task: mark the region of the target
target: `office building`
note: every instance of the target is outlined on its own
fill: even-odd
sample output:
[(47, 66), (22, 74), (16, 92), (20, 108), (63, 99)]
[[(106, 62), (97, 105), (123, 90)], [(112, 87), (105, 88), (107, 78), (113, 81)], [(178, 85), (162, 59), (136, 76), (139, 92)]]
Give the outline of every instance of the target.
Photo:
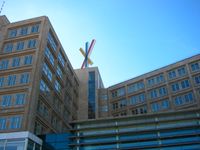
[(133, 115), (163, 112), (182, 110), (193, 108), (200, 108), (200, 54), (194, 56), (175, 63), (142, 75), (126, 81), (114, 85), (107, 88), (107, 97), (105, 92), (99, 96), (106, 98), (101, 101), (107, 101), (108, 109), (101, 109), (100, 114), (108, 111), (108, 116), (112, 116), (115, 117), (120, 116)]
[(69, 121), (75, 120), (77, 119), (79, 82), (77, 77), (58, 38), (48, 18), (44, 16), (12, 23), (4, 16), (0, 16), (0, 80), (0, 133), (4, 133), (20, 131), (29, 131), (36, 134), (57, 133), (64, 132), (70, 128)]

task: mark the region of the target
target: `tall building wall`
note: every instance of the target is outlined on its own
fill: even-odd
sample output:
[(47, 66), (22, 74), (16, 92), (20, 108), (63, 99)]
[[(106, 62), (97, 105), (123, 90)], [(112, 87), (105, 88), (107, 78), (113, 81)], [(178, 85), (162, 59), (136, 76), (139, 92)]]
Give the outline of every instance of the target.
[[(112, 116), (114, 117), (118, 116), (135, 115), (149, 113), (153, 113), (171, 111), (175, 111), (183, 109), (196, 108), (200, 108), (200, 55), (196, 55), (194, 56), (178, 62), (156, 70), (134, 78), (120, 83), (107, 88), (109, 109), (108, 110), (108, 116)], [(103, 111), (99, 114), (106, 114)]]
[(90, 67), (92, 68), (76, 69), (75, 71), (77, 75), (80, 82), (80, 89), (79, 93), (80, 97), (79, 102), (78, 119), (81, 120), (92, 119), (99, 118), (99, 112), (98, 93), (98, 89), (105, 87), (103, 85), (103, 84), (99, 71), (97, 67)]
[(0, 48), (1, 46), (0, 56), (0, 132), (22, 131), (27, 130), (39, 134), (63, 132), (70, 128), (68, 122), (77, 119), (79, 82), (56, 34), (48, 18), (44, 16), (17, 22), (9, 23), (8, 19), (4, 16), (0, 16), (1, 27), (0, 25)]

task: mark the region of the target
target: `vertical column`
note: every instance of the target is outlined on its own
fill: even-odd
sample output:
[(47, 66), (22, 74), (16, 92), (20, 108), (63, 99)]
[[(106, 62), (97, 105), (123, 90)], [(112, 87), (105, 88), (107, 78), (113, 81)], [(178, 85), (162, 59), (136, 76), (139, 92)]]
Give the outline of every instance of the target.
[(85, 48), (85, 55), (86, 53), (85, 58), (85, 68), (89, 67), (88, 66), (88, 47), (89, 43), (87, 42), (86, 41)]

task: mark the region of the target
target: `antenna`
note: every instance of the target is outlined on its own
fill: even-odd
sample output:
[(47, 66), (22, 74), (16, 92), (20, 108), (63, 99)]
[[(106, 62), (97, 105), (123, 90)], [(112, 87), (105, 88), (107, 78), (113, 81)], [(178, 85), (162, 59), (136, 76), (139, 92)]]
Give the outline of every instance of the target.
[(0, 9), (0, 15), (2, 11), (5, 3), (5, 2), (4, 0)]

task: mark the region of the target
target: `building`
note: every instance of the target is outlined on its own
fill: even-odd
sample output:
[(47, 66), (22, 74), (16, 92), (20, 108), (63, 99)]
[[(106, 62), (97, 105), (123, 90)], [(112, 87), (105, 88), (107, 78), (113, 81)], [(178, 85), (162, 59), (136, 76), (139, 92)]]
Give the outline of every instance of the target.
[(80, 83), (80, 89), (79, 94), (80, 98), (79, 101), (78, 120), (82, 120), (99, 118), (99, 112), (98, 93), (98, 89), (104, 88), (104, 87), (99, 71), (97, 67), (90, 67), (92, 68), (76, 69), (75, 72), (76, 73)]
[(29, 131), (36, 134), (57, 133), (64, 132), (70, 128), (69, 121), (76, 120), (77, 118), (79, 86), (79, 81), (55, 32), (48, 18), (44, 16), (17, 22), (10, 23), (6, 16), (0, 16), (0, 93), (0, 133), (4, 133), (20, 131)]
[(100, 114), (105, 114), (106, 110), (109, 117), (113, 116), (114, 117), (120, 116), (133, 115), (163, 112), (182, 110), (193, 108), (200, 108), (200, 54), (194, 56), (175, 63), (142, 75), (126, 81), (114, 85), (107, 88), (107, 92), (103, 88), (104, 94), (100, 94), (99, 101), (107, 101), (108, 106), (105, 105), (101, 107), (108, 107), (108, 109), (100, 109)]
[(107, 118), (72, 122), (73, 129), (71, 131), (72, 136), (68, 137), (72, 140), (69, 144), (72, 150), (114, 150), (118, 149), (123, 150), (131, 150), (135, 149), (140, 150), (184, 150), (199, 150), (200, 146), (200, 108), (196, 109), (186, 110), (181, 110), (174, 112), (164, 112), (144, 114), (137, 115), (133, 116), (114, 117)]
[(41, 150), (42, 145), (43, 141), (39, 138), (33, 134), (29, 132), (25, 131), (21, 132), (17, 132), (7, 133), (0, 133), (0, 149), (3, 150)]

